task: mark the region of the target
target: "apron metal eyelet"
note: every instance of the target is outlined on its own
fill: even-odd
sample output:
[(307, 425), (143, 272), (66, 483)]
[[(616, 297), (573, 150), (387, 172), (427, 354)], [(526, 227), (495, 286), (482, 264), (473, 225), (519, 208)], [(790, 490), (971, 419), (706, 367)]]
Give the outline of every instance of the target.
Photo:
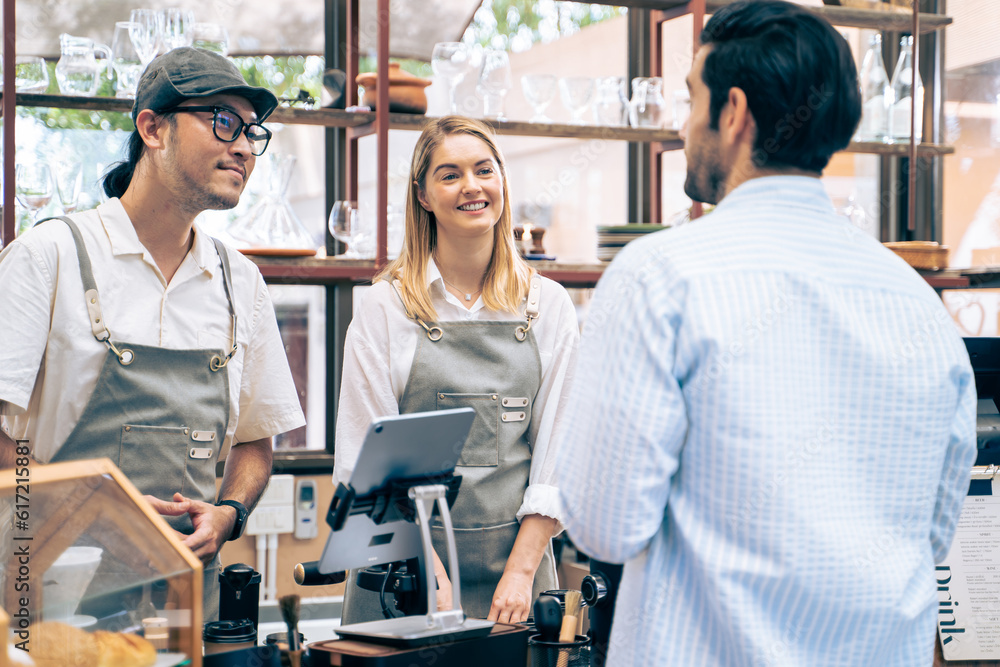
[(427, 335), (430, 340), (435, 342), (439, 340), (443, 337), (443, 330), (437, 326), (432, 326), (427, 331)]
[(132, 350), (126, 348), (122, 350), (118, 357), (120, 362), (124, 367), (132, 363), (134, 359), (134, 354)]
[(214, 372), (218, 371), (224, 367), (223, 359), (218, 355), (213, 355), (210, 361), (210, 370)]
[(520, 326), (515, 329), (515, 336), (517, 340), (523, 342), (526, 338), (527, 334), (527, 330), (524, 326)]

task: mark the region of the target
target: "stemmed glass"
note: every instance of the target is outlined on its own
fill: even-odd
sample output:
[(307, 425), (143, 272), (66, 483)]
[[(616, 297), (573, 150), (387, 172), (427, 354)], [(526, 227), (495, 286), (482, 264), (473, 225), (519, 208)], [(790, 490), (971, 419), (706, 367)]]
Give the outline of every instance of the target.
[(533, 123), (551, 123), (552, 119), (544, 114), (545, 109), (554, 98), (556, 91), (557, 79), (554, 75), (546, 74), (528, 74), (521, 77), (522, 92), (525, 98), (534, 110), (534, 115), (529, 121)]
[(112, 45), (112, 66), (117, 76), (116, 93), (116, 98), (134, 98), (139, 80), (144, 67), (142, 61), (134, 47), (131, 37), (132, 29), (138, 29), (138, 25), (124, 21), (115, 23), (115, 30)]
[(53, 182), (50, 168), (46, 163), (37, 162), (28, 164), (18, 164), (15, 168), (15, 176), (16, 184), (15, 193), (17, 201), (29, 212), (30, 228), (36, 221), (36, 214), (49, 203), (53, 195)]
[(564, 105), (572, 114), (571, 124), (581, 125), (585, 124), (583, 116), (589, 105), (594, 91), (594, 80), (588, 77), (560, 77), (559, 84), (561, 99)]
[(129, 32), (132, 43), (144, 69), (157, 55), (159, 42), (163, 32), (163, 14), (159, 11), (152, 9), (133, 9), (131, 12)]
[(463, 79), (470, 66), (471, 51), (466, 44), (459, 42), (442, 42), (434, 45), (431, 62), (433, 73), (446, 81), (449, 91), (450, 113), (458, 113), (458, 106), (456, 96), (458, 83)]
[(176, 8), (163, 9), (162, 19), (163, 25), (162, 40), (166, 50), (193, 45), (193, 39), (194, 13), (190, 11)]
[(331, 235), (340, 242), (348, 246), (346, 251), (339, 256), (345, 258), (361, 258), (355, 247), (359, 239), (359, 218), (357, 201), (340, 200), (335, 202), (330, 212), (328, 224)]
[(18, 56), (15, 61), (15, 88), (17, 92), (32, 93), (43, 93), (48, 89), (50, 80), (46, 64), (43, 58), (34, 56)]
[(72, 213), (77, 209), (79, 197), (81, 193), (83, 172), (81, 163), (69, 161), (59, 163), (55, 168), (56, 189), (61, 207), (64, 213)]
[(477, 90), (484, 99), (484, 117), (503, 121), (503, 101), (512, 84), (512, 75), (508, 53), (504, 50), (486, 49), (483, 55), (483, 62), (477, 86)]

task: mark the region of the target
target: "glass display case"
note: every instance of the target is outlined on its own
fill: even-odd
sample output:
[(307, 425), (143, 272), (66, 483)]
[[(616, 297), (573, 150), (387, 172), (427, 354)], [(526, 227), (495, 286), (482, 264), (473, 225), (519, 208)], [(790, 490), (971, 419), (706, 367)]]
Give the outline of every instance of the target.
[[(128, 479), (107, 458), (45, 465), (27, 465), (27, 456), (15, 468), (0, 472), (0, 585), (3, 612), (8, 619), (10, 643), (27, 649), (37, 664), (88, 664), (76, 658), (92, 650), (101, 664), (165, 666), (172, 665), (201, 665), (202, 591), (202, 565)], [(38, 661), (42, 654), (65, 652), (71, 660)]]

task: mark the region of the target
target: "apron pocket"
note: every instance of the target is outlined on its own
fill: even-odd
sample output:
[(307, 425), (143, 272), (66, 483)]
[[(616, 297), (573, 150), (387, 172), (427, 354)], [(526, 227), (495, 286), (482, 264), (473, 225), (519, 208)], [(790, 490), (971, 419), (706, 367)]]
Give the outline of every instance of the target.
[(197, 481), (206, 476), (203, 471), (195, 470), (200, 467), (211, 468), (211, 478), (214, 485), (215, 457), (198, 460), (189, 459), (189, 451), (192, 445), (189, 428), (181, 427), (166, 427), (127, 424), (122, 427), (120, 452), (118, 464), (122, 471), (143, 493), (170, 500), (174, 491), (200, 499), (200, 494), (195, 491)]
[(462, 466), (494, 467), (499, 464), (499, 425), (500, 413), (498, 395), (494, 393), (479, 394), (463, 393), (439, 393), (437, 395), (437, 409), (448, 409), (472, 406), (476, 414), (469, 436), (458, 460), (457, 465)]

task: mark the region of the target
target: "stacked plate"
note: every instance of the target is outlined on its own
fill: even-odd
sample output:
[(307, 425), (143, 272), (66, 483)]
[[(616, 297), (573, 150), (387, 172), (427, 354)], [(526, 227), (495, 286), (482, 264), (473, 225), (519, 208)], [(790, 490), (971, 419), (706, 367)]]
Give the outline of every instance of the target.
[(636, 223), (616, 226), (597, 226), (597, 256), (600, 261), (611, 261), (624, 246), (631, 241), (642, 237), (647, 234), (663, 230), (667, 226), (656, 224), (640, 224)]

